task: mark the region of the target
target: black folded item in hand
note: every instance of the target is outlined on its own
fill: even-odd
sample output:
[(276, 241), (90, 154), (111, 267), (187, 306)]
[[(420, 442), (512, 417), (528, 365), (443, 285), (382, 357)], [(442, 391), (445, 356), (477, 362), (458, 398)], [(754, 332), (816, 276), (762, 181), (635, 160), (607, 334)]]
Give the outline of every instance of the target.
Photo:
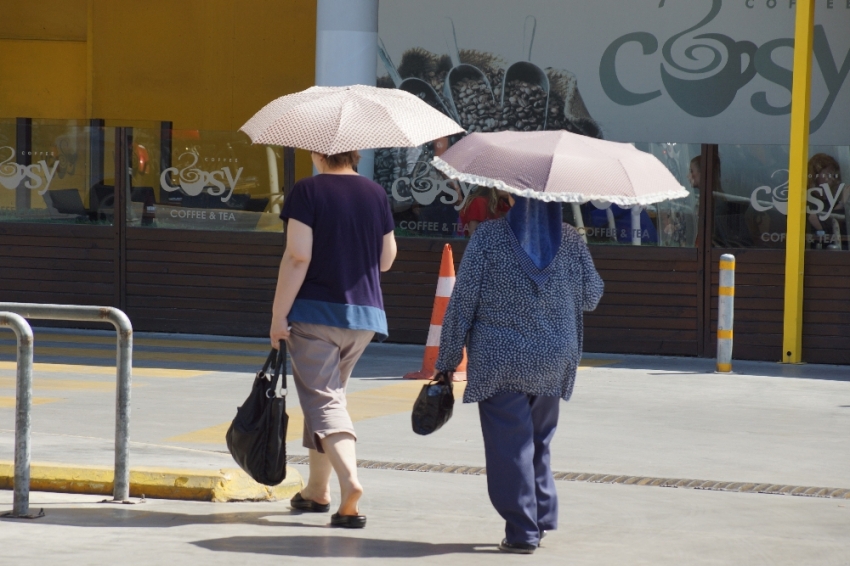
[(454, 403), (452, 379), (446, 372), (439, 372), (433, 382), (424, 385), (414, 404), (412, 414), (412, 427), (415, 434), (427, 435), (439, 430), (451, 417)]

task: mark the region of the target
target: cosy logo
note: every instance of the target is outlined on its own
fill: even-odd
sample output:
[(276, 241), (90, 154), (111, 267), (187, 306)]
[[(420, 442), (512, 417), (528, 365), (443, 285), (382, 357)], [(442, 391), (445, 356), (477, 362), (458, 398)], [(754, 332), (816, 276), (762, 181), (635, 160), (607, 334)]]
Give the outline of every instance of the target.
[[(41, 195), (47, 191), (56, 173), (59, 164), (56, 160), (50, 168), (46, 161), (42, 160), (30, 165), (23, 165), (13, 162), (16, 152), (15, 148), (8, 146), (0, 147), (0, 185), (10, 190), (16, 190), (24, 180), (23, 186), (31, 190), (36, 190)], [(4, 157), (8, 151), (8, 156)]]
[[(243, 167), (239, 167), (234, 175), (230, 167), (226, 166), (216, 170), (208, 172), (196, 167), (199, 159), (198, 155), (190, 151), (179, 156), (178, 161), (182, 161), (184, 157), (189, 156), (189, 163), (183, 168), (172, 167), (165, 169), (160, 175), (160, 184), (163, 190), (170, 192), (181, 190), (189, 196), (196, 196), (200, 194), (206, 189), (207, 193), (212, 196), (221, 196), (221, 202), (228, 202), (243, 171)], [(172, 186), (168, 180), (173, 176), (180, 182), (177, 186)]]
[[(423, 206), (431, 205), (441, 194), (440, 203), (448, 205), (455, 205), (455, 210), (460, 210), (465, 202), (473, 186), (464, 182), (434, 178), (431, 173), (432, 169), (429, 163), (420, 161), (416, 165), (411, 175), (397, 178), (392, 184), (391, 191), (394, 199), (399, 202), (406, 202), (412, 200)], [(459, 186), (461, 194), (460, 196), (455, 186)]]
[[(758, 187), (751, 192), (750, 203), (754, 210), (763, 212), (775, 209), (784, 215), (788, 215), (788, 180), (774, 187), (765, 185)], [(807, 214), (817, 214), (821, 221), (827, 220), (833, 212), (845, 188), (845, 183), (839, 184), (834, 194), (828, 183), (824, 183), (819, 186), (807, 189)], [(773, 178), (779, 176), (787, 176), (788, 170), (777, 170), (770, 176)], [(770, 198), (770, 202), (758, 200)]]
[[(776, 63), (773, 58), (774, 51), (785, 48), (793, 48), (793, 38), (777, 38), (758, 46), (750, 41), (739, 41), (719, 33), (703, 33), (692, 37), (695, 43), (686, 46), (682, 52), (692, 66), (682, 65), (674, 56), (675, 44), (689, 34), (705, 27), (716, 18), (722, 7), (722, 0), (712, 0), (711, 11), (701, 21), (666, 40), (661, 50), (660, 79), (669, 97), (683, 110), (692, 116), (705, 118), (716, 116), (728, 108), (741, 88), (748, 84), (757, 74), (767, 80), (788, 90), (789, 102), (781, 106), (771, 105), (765, 91), (755, 92), (750, 99), (751, 108), (762, 114), (773, 116), (790, 114), (790, 96), (792, 85), (792, 70)], [(659, 39), (649, 32), (633, 32), (620, 37), (610, 44), (603, 54), (599, 69), (601, 85), (607, 96), (615, 103), (626, 106), (638, 105), (662, 96), (662, 90), (641, 93), (628, 90), (617, 75), (616, 59), (619, 52), (626, 44), (635, 43), (640, 45), (644, 56), (654, 55), (658, 51)], [(838, 68), (823, 26), (817, 25), (814, 36), (814, 55), (828, 92), (822, 107), (810, 123), (811, 132), (817, 131), (826, 120), (850, 70), (850, 51)], [(700, 55), (710, 53), (710, 59), (698, 68), (691, 67), (701, 61)], [(665, 0), (658, 6), (663, 9)]]

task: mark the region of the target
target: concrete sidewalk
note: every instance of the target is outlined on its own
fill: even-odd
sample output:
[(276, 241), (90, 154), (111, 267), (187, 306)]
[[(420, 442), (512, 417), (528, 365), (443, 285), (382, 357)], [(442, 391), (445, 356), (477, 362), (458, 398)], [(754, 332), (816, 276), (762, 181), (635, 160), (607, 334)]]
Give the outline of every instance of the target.
[[(850, 564), (850, 500), (594, 483), (629, 478), (706, 480), (710, 485), (850, 488), (850, 368), (734, 362), (735, 375), (714, 375), (712, 360), (590, 354), (579, 371), (574, 400), (561, 405), (561, 420), (553, 445), (553, 469), (580, 481), (559, 481), (562, 527), (531, 560), (565, 560), (578, 564), (714, 564), (719, 563)], [(44, 506), (47, 517), (32, 522), (0, 521), (0, 544), (17, 558), (47, 563), (50, 556), (74, 556), (74, 563), (106, 563), (119, 558), (133, 564), (158, 563), (164, 551), (189, 563), (249, 559), (262, 563), (284, 556), (297, 563), (333, 556), (357, 561), (380, 558), (391, 564), (411, 557), (431, 563), (451, 558), (471, 563), (490, 561), (503, 525), (488, 503), (485, 476), (363, 469), (366, 492), (362, 509), (369, 517), (369, 527), (358, 533), (326, 529), (328, 516), (290, 514), (285, 503), (197, 503), (151, 500), (144, 505), (118, 507), (94, 505), (88, 496), (33, 493), (32, 507)], [(145, 354), (134, 367), (131, 466), (159, 466), (215, 470), (234, 466), (224, 444), (224, 430), (249, 389), (252, 375), (264, 359), (265, 342), (196, 337), (139, 335), (136, 350)], [(113, 457), (114, 371), (109, 369), (109, 334), (37, 331), (32, 460), (110, 466)], [(476, 407), (457, 403), (453, 419), (434, 435), (419, 438), (410, 431), (410, 406), (422, 384), (398, 379), (421, 364), (422, 347), (373, 344), (358, 365), (349, 388), (349, 405), (358, 433), (358, 457), (384, 469), (398, 462), (428, 470), (440, 465), (482, 467), (484, 460)], [(0, 335), (0, 460), (12, 460), (14, 415), (7, 400), (13, 396), (14, 365), (6, 348), (12, 341)], [(300, 411), (291, 388), (289, 453), (296, 457), (307, 453), (300, 445)], [(120, 541), (126, 550), (99, 549), (102, 540)], [(0, 512), (11, 504), (11, 492), (0, 492)], [(509, 563), (528, 558), (499, 556)]]

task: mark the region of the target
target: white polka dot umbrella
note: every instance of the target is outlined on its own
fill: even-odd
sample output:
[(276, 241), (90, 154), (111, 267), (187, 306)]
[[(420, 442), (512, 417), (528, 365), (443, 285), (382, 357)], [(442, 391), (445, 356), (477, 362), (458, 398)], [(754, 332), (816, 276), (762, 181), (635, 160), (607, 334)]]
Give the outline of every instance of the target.
[(629, 144), (608, 141), (560, 131), (477, 133), (470, 134), (432, 162), (435, 167), (451, 178), (478, 185), (494, 187), (519, 196), (554, 202), (582, 203), (593, 200), (607, 202), (626, 207), (650, 204), (689, 196), (688, 192), (655, 156), (641, 151)]
[(360, 85), (340, 87), (314, 87), (276, 99), (264, 107), (240, 128), (256, 144), (266, 144), (300, 148), (328, 155), (361, 149), (385, 147), (414, 147), (441, 137), (464, 132), (461, 126), (414, 95), (404, 91)]

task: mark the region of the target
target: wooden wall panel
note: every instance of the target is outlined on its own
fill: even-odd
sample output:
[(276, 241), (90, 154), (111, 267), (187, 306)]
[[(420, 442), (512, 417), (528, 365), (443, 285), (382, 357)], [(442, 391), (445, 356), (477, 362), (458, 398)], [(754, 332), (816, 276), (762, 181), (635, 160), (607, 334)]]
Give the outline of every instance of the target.
[[(137, 331), (263, 336), (267, 334), (276, 278), (283, 247), (282, 234), (205, 232), (128, 228), (126, 242), (126, 309)], [(585, 316), (585, 352), (627, 353), (696, 356), (701, 335), (698, 250), (623, 246), (590, 246), (595, 263), (607, 286), (598, 310)], [(0, 300), (102, 305), (116, 305), (115, 230), (109, 226), (13, 224), (0, 223)], [(705, 331), (709, 333), (711, 346), (705, 354), (713, 357), (716, 341), (718, 262), (724, 251), (736, 255), (735, 359), (777, 361), (781, 356), (784, 279), (784, 252), (780, 250), (717, 250), (711, 251), (710, 299)], [(803, 358), (810, 363), (850, 364), (850, 253), (808, 251), (806, 261)], [(391, 342), (425, 344), (428, 330), (444, 241), (399, 239), (399, 255), (393, 270), (381, 275)], [(467, 242), (457, 239), (451, 242), (457, 269)]]
[[(784, 285), (784, 250), (748, 250), (736, 249), (732, 250), (714, 250), (712, 256), (713, 263), (711, 295), (712, 305), (711, 328), (713, 345), (712, 356), (716, 350), (718, 259), (722, 253), (730, 253), (736, 256), (736, 287), (733, 358), (779, 362), (782, 356)], [(807, 250), (804, 272), (803, 358), (807, 363), (850, 364), (850, 254), (823, 250)]]
[[(671, 249), (594, 246), (590, 249), (598, 269), (606, 283), (606, 293), (596, 312), (588, 314), (585, 319), (585, 350), (591, 352), (610, 352), (676, 355), (697, 355), (697, 253), (695, 249)], [(383, 275), (382, 281), (390, 328), (390, 341), (424, 344), (427, 336), (443, 245), (447, 242), (410, 239), (399, 239), (399, 257), (392, 271)], [(452, 241), (455, 263), (459, 265), (466, 241)]]
[(803, 329), (803, 360), (809, 363), (842, 364), (850, 364), (850, 252), (839, 252), (823, 250), (809, 250), (806, 255)]
[(267, 335), (271, 317), (271, 307), (283, 246), (283, 236), (279, 234), (186, 231), (136, 228), (128, 228), (127, 233), (127, 312), (137, 330), (147, 331), (231, 335), (262, 337)]
[(435, 296), (443, 248), (447, 242), (452, 246), (453, 258), (457, 269), (467, 242), (463, 240), (432, 240), (408, 238), (399, 238), (398, 243), (398, 255), (391, 271), (382, 274), (381, 279), (389, 330), (389, 342), (425, 344), (429, 328), (431, 313)]
[(113, 228), (104, 226), (28, 224), (20, 223), (0, 223), (0, 301), (51, 303), (113, 306), (115, 297)]
[(698, 279), (700, 275), (697, 249), (595, 245), (590, 248), (597, 269), (605, 282), (605, 293), (596, 311), (585, 314), (585, 351), (601, 353), (625, 353), (696, 356), (698, 352)]

